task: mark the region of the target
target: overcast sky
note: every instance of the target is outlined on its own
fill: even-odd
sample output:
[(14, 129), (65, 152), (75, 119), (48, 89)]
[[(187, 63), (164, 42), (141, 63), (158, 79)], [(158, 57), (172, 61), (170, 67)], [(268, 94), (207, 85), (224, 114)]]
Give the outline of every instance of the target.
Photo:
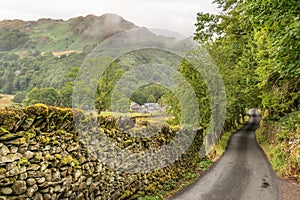
[(187, 36), (193, 35), (195, 28), (194, 24), (196, 23), (196, 13), (201, 12), (218, 13), (216, 6), (211, 4), (211, 0), (0, 0), (0, 20), (9, 19), (36, 20), (40, 18), (67, 19), (79, 16), (85, 16), (89, 14), (93, 14), (99, 16), (106, 13), (115, 13), (132, 22), (139, 26), (144, 26), (150, 28), (162, 28), (178, 32)]

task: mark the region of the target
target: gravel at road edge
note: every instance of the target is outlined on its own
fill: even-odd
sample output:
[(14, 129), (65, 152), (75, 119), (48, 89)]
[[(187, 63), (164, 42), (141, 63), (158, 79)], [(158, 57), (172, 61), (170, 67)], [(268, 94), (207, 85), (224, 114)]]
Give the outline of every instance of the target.
[(298, 184), (288, 179), (279, 178), (279, 180), (281, 184), (281, 189), (283, 200), (300, 200), (300, 184)]

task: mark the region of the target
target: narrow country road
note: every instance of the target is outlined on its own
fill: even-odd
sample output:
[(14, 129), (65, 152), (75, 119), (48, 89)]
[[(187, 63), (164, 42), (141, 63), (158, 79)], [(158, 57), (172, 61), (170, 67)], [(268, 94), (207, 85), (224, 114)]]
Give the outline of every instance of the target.
[(229, 142), (227, 151), (214, 166), (195, 183), (172, 197), (168, 200), (277, 200), (281, 199), (280, 191), (276, 176), (270, 165), (270, 164), (265, 155), (257, 143), (255, 136), (255, 131), (258, 127), (260, 119), (257, 109), (252, 109), (248, 111), (251, 120), (238, 132), (232, 135), (231, 139)]

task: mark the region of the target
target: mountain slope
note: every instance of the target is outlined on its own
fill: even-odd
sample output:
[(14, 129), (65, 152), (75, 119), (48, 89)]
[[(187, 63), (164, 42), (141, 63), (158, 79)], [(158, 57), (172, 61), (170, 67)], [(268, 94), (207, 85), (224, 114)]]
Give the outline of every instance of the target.
[(82, 50), (84, 46), (98, 43), (115, 34), (124, 31), (137, 27), (137, 26), (117, 15), (113, 14), (106, 14), (101, 16), (89, 15), (85, 17), (78, 17), (67, 20), (40, 19), (36, 21), (8, 20), (0, 21), (0, 51), (20, 51), (29, 50), (52, 51), (78, 50)]
[[(43, 19), (36, 21), (27, 22), (19, 20), (10, 20), (0, 21), (0, 92), (10, 94), (19, 94), (16, 102), (21, 103), (29, 92), (37, 88), (55, 89), (65, 97), (61, 106), (70, 106), (73, 85), (74, 81), (77, 76), (80, 69), (84, 66), (86, 60), (90, 58), (99, 58), (102, 54), (112, 58), (119, 57), (118, 60), (120, 69), (130, 70), (135, 66), (154, 62), (169, 66), (177, 66), (181, 60), (176, 53), (188, 51), (192, 47), (194, 43), (191, 38), (177, 38), (176, 34), (163, 31), (156, 33), (144, 27), (140, 28), (129, 22), (117, 15), (110, 14), (106, 14), (99, 17), (92, 15), (74, 18), (66, 21), (61, 20)], [(151, 69), (148, 74), (153, 73), (162, 80), (168, 80), (160, 73), (165, 69)], [(136, 76), (143, 73), (133, 74), (132, 80), (139, 80), (146, 77)], [(165, 72), (166, 75), (172, 72)], [(103, 63), (100, 59), (98, 63)], [(144, 70), (148, 72), (149, 68)]]

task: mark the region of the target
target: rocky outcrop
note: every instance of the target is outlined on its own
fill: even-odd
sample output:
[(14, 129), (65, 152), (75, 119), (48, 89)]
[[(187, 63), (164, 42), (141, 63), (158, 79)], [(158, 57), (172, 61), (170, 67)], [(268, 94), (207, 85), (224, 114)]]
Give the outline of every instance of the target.
[[(4, 110), (0, 110), (0, 199), (43, 199), (47, 200), (64, 199), (136, 199), (140, 196), (153, 193), (157, 190), (162, 189), (164, 185), (168, 183), (170, 179), (177, 180), (182, 177), (184, 173), (193, 169), (199, 160), (198, 155), (202, 141), (202, 132), (198, 131), (193, 143), (188, 150), (175, 162), (165, 167), (149, 172), (134, 173), (115, 171), (111, 168), (100, 161), (81, 141), (76, 130), (74, 122), (74, 116), (81, 116), (80, 118), (87, 121), (85, 116), (79, 111), (54, 107), (48, 107), (44, 105), (35, 105), (20, 109), (13, 108)], [(98, 124), (99, 123), (106, 134), (121, 148), (131, 148), (137, 151), (143, 151), (149, 149), (157, 149), (171, 141), (177, 131), (165, 127), (156, 134), (150, 138), (145, 137), (138, 140), (130, 137), (116, 128), (116, 122), (112, 119), (101, 117), (94, 117)]]

